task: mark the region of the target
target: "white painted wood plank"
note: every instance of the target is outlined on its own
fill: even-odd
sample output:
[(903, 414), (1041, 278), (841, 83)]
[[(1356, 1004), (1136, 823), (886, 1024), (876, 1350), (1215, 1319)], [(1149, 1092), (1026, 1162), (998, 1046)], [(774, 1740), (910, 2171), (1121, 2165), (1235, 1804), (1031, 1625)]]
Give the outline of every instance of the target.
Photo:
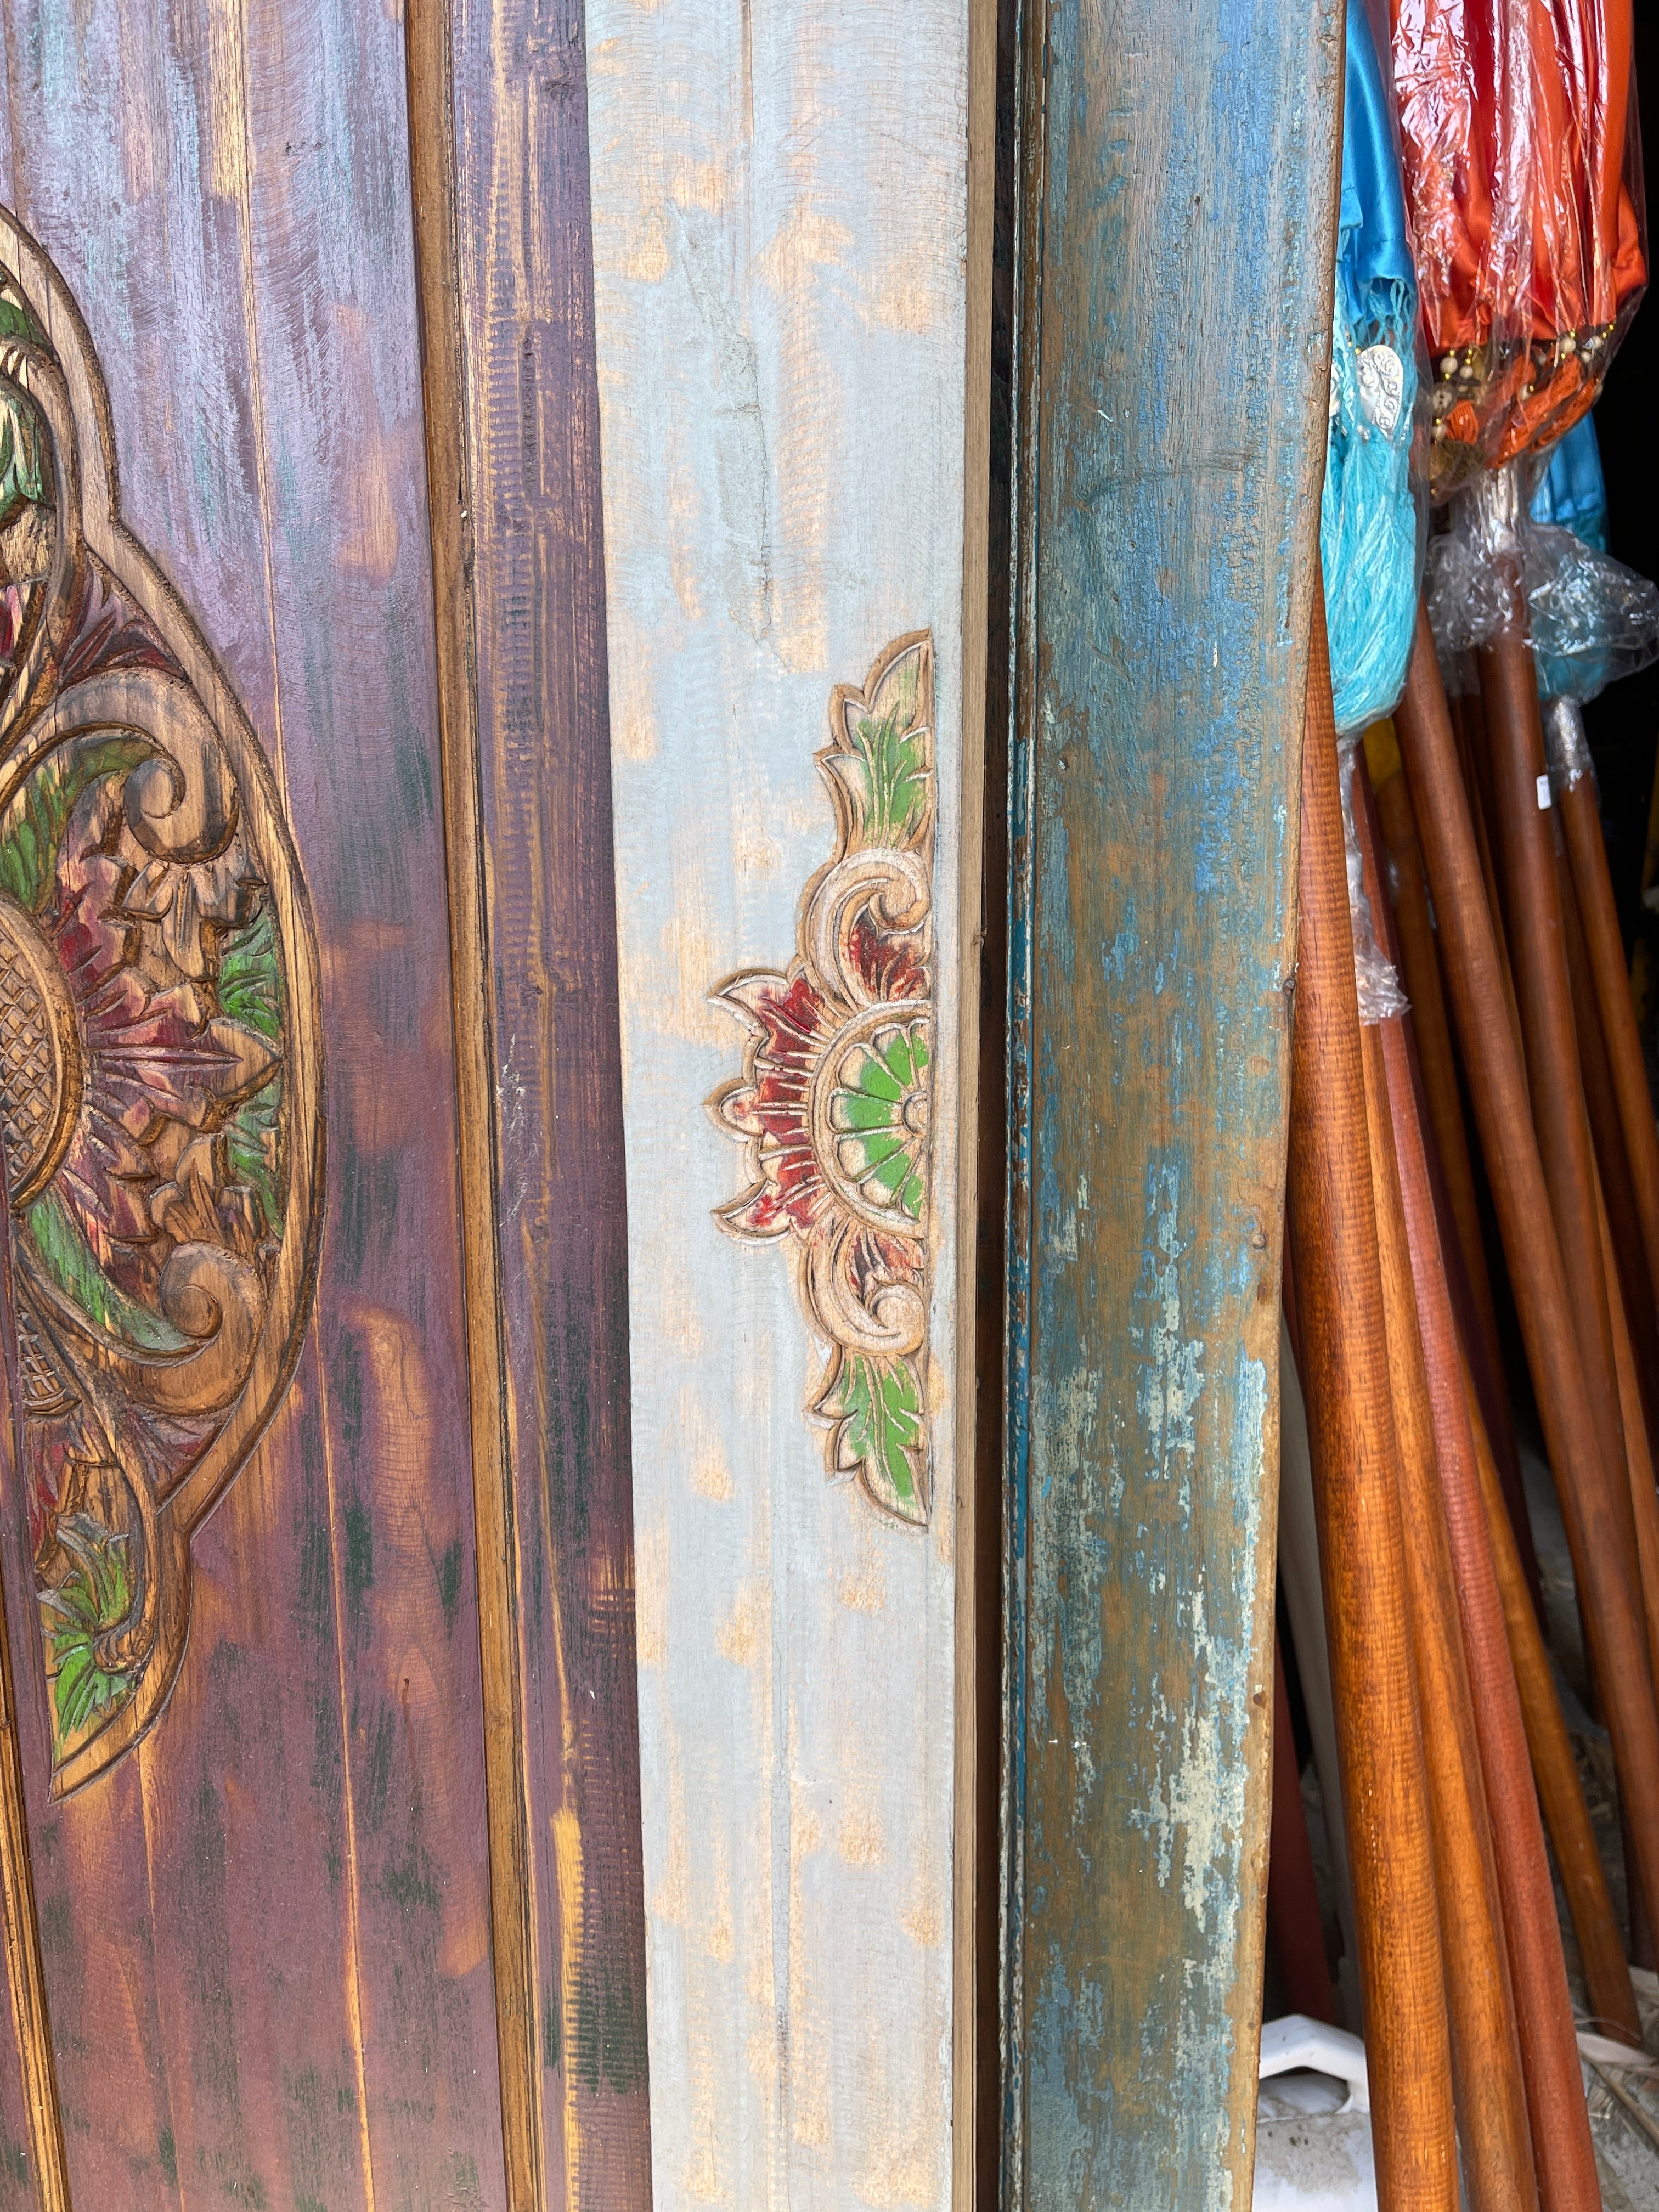
[[(659, 2206), (912, 2206), (950, 2203), (958, 939), (968, 13), (965, 0), (598, 0), (587, 15), (628, 1158), (653, 2176)], [(836, 684), (861, 685), (883, 648), (908, 632), (931, 631), (934, 653), (933, 963), (936, 982), (928, 1365), (933, 1505), (925, 1529), (880, 1516), (850, 1482), (827, 1480), (821, 1425), (806, 1409), (825, 1347), (810, 1339), (785, 1243), (740, 1243), (721, 1231), (714, 1211), (744, 1192), (744, 1155), (708, 1116), (708, 1097), (741, 1072), (743, 1032), (708, 994), (740, 969), (784, 969), (808, 880), (831, 858), (836, 830), (815, 757)]]

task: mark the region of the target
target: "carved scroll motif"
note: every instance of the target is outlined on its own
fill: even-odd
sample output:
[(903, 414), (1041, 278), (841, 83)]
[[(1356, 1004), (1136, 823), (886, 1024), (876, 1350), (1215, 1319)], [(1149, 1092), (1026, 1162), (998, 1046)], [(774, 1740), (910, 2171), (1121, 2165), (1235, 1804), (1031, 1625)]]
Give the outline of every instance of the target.
[(860, 690), (840, 685), (831, 697), (830, 746), (816, 756), (836, 805), (837, 847), (802, 898), (797, 955), (786, 972), (744, 971), (713, 993), (748, 1030), (743, 1073), (708, 1102), (716, 1123), (745, 1145), (751, 1187), (715, 1217), (730, 1234), (749, 1242), (788, 1237), (799, 1259), (798, 1287), (807, 1322), (829, 1353), (809, 1409), (828, 1429), (826, 1455), (831, 1475), (851, 1476), (873, 1506), (903, 1522), (927, 1525), (932, 1492), (927, 1347), (931, 1123), (935, 1046), (932, 874), (933, 836), (933, 651), (929, 632), (903, 636), (882, 653)]
[(58, 274), (9, 216), (0, 213), (0, 1124), (24, 1489), (51, 1705), (54, 1795), (80, 1787), (136, 1742), (165, 1705), (184, 1653), (190, 1614), (191, 1535), (233, 1479), (287, 1387), (308, 1300), (320, 1217), (317, 957), (299, 866), (268, 763), (190, 617), (118, 516), (107, 400), (83, 325)]

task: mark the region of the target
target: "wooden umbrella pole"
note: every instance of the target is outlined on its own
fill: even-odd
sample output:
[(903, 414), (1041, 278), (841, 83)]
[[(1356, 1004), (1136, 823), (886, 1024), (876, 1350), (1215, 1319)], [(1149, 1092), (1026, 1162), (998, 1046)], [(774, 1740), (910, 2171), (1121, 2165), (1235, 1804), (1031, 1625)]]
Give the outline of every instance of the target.
[[(1659, 1322), (1629, 1158), (1572, 878), (1563, 861), (1559, 866), (1565, 947), (1585, 1099), (1605, 1203), (1601, 1212), (1611, 1237), (1603, 1238), (1604, 1269), (1617, 1358), (1619, 1321), (1613, 1310), (1615, 1289), (1620, 1292), (1647, 1438), (1659, 1433)], [(1620, 1408), (1632, 1483), (1635, 1480), (1634, 1445), (1631, 1432), (1631, 1418), (1621, 1385)]]
[(1557, 799), (1612, 1083), (1624, 1136), (1638, 1219), (1654, 1293), (1659, 1296), (1659, 1135), (1638, 1030), (1580, 709), (1570, 702), (1556, 700), (1548, 704), (1549, 747), (1557, 787)]
[[(1513, 1667), (1464, 1395), (1464, 1365), (1447, 1279), (1419, 1092), (1404, 1021), (1377, 1025), (1392, 1151), (1418, 1339), (1418, 1362), (1403, 1397), (1422, 1396), (1430, 1425), (1429, 1462), (1436, 1487), (1431, 1518), (1445, 1550), (1459, 1619), (1499, 1895), (1539, 2191), (1547, 2212), (1566, 2207), (1594, 2212), (1595, 2179), (1554, 1894), (1529, 1764), (1528, 1737)], [(1604, 1932), (1628, 2003), (1631, 1988), (1603, 1880)], [(1364, 814), (1355, 820), (1369, 888), (1377, 880), (1376, 854)], [(1520, 1594), (1528, 1627), (1541, 1656), (1538, 1626), (1523, 1584)], [(1503, 1516), (1506, 1557), (1520, 1570), (1513, 1533)], [(1570, 1754), (1566, 1774), (1577, 1789)]]
[(1501, 1369), (1501, 1348), (1495, 1307), (1480, 1229), (1476, 1193), (1418, 836), (1394, 727), (1389, 720), (1374, 725), (1364, 738), (1365, 766), (1391, 867), (1391, 906), (1398, 938), (1401, 977), (1411, 1007), (1430, 1110), (1481, 1340), (1495, 1367)]
[(1434, 1139), (1433, 1157), (1439, 1171), (1456, 1249), (1444, 1251), (1455, 1310), (1467, 1342), (1529, 1586), (1541, 1607), (1541, 1589), (1512, 1428), (1497, 1317), (1475, 1194), (1474, 1177), (1455, 1066), (1419, 842), (1393, 723), (1385, 720), (1365, 734), (1365, 786), (1355, 785), (1362, 813), (1364, 787), (1369, 789), (1389, 860), (1392, 898), (1374, 902), (1410, 1002), (1409, 1023)]
[(1636, 1361), (1614, 1261), (1609, 1212), (1603, 1190), (1598, 1188), (1600, 1223), (1607, 1267), (1616, 1366), (1626, 1439), (1639, 1572), (1650, 1662), (1656, 1679), (1659, 1680), (1659, 1491), (1656, 1487), (1652, 1437), (1641, 1397)]
[[(1592, 2011), (1601, 2031), (1639, 2044), (1639, 2020), (1623, 1942), (1541, 1632), (1532, 1611), (1504, 1516), (1490, 1447), (1471, 1382), (1464, 1370), (1465, 1410), (1474, 1446), (1486, 1522), (1537, 1793), (1568, 1902)], [(1501, 1832), (1503, 1816), (1494, 1813), (1495, 1827)]]
[(1303, 1375), (1314, 1462), (1332, 1676), (1358, 1922), (1379, 2200), (1394, 2212), (1456, 2212), (1458, 2189), (1448, 2034), (1422, 1746), (1413, 1680), (1399, 1496), (1400, 1480), (1382, 1312), (1322, 594), (1316, 574), (1303, 764), (1299, 942), (1293, 1030), (1289, 1172)]
[(1462, 696), (1462, 726), (1458, 739), (1459, 766), (1473, 824), (1486, 900), (1495, 939), (1505, 1006), (1519, 1047), (1522, 1034), (1513, 978), (1504, 902), (1492, 840), (1492, 808), (1486, 717), (1479, 691)]
[(1274, 1641), (1274, 1721), (1273, 1736), (1272, 1822), (1267, 1903), (1269, 1928), (1291, 2011), (1334, 2024), (1335, 2017), (1305, 1810), (1302, 1798), (1282, 1648), (1276, 1629)]
[(1387, 1344), (1399, 1454), (1401, 1521), (1448, 2003), (1458, 2129), (1472, 2212), (1513, 2212), (1538, 2201), (1514, 2005), (1449, 1538), (1437, 1470), (1436, 1444), (1395, 1152), (1382, 1031), (1401, 1032), (1397, 1019), (1362, 1026), (1362, 1054)]
[(1533, 659), (1523, 633), (1524, 604), (1507, 558), (1494, 564), (1512, 594), (1512, 628), (1480, 653), (1504, 879), (1511, 925), (1511, 953), (1536, 1134), (1599, 1449), (1608, 1474), (1629, 1558), (1634, 1545), (1607, 1301), (1593, 1191), (1593, 1152), (1578, 1060)]
[(1592, 1643), (1648, 1896), (1659, 1895), (1659, 1727), (1647, 1661), (1645, 1626), (1626, 1563), (1631, 1514), (1627, 1487), (1620, 1511), (1601, 1453), (1520, 1060), (1502, 1000), (1495, 947), (1425, 610), (1419, 605), (1417, 637), (1397, 726), (1441, 933), (1448, 984), (1517, 1310)]

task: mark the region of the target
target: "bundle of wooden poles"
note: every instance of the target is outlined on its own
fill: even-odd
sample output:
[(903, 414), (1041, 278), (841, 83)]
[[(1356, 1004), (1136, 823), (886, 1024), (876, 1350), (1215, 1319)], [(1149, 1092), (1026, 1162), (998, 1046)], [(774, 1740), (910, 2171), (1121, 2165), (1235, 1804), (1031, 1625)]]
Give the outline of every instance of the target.
[[(1576, 2039), (1580, 2026), (1634, 2044), (1640, 2037), (1630, 1970), (1547, 1656), (1502, 1360), (1491, 1260), (1505, 1273), (1571, 1552), (1594, 1695), (1614, 1748), (1635, 1942), (1659, 1921), (1659, 1148), (1595, 796), (1573, 709), (1539, 703), (1518, 568), (1498, 557), (1511, 619), (1478, 658), (1479, 690), (1449, 697), (1424, 610), (1401, 704), (1354, 750), (1350, 798), (1364, 898), (1352, 910), (1322, 599), (1316, 612), (1306, 707), (1285, 1301), (1310, 1453), (1328, 1656), (1301, 1650), (1301, 1668), (1328, 1665), (1382, 2205), (1455, 2207), (1460, 2157), (1474, 2212), (1597, 2212), (1601, 2202)], [(1287, 1907), (1307, 1846), (1290, 1759), (1275, 1799), (1273, 1906), (1280, 1958), (1299, 2009), (1329, 2008), (1329, 1982)], [(1408, 1000), (1365, 1007), (1366, 913)], [(1575, 2019), (1545, 1835), (1569, 1901), (1587, 2008)], [(1480, 1164), (1499, 1247), (1489, 1256), (1477, 1202)], [(1546, 713), (1559, 727), (1553, 771), (1546, 750)]]

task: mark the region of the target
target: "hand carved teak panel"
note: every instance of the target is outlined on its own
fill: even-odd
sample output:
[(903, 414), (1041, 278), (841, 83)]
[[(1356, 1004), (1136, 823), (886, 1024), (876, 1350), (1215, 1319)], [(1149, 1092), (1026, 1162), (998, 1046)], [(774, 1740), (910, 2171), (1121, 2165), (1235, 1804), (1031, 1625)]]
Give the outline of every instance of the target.
[(77, 1789), (138, 1740), (166, 1705), (189, 1634), (191, 1533), (231, 1481), (273, 1411), (291, 1371), (315, 1263), (321, 1139), (316, 949), (294, 845), (258, 739), (185, 610), (122, 521), (104, 387), (84, 325), (59, 276), (14, 220), (0, 212), (0, 1117), (23, 1479), (50, 1698), (54, 1796)]
[(840, 830), (834, 858), (815, 875), (802, 901), (799, 951), (787, 973), (745, 970), (715, 992), (750, 1030), (743, 1078), (722, 1087), (709, 1103), (717, 1122), (745, 1144), (753, 1184), (716, 1218), (744, 1241), (788, 1237), (799, 1260), (801, 1300), (812, 1331), (830, 1347), (810, 1410), (830, 1428), (825, 1450), (831, 1476), (852, 1475), (869, 1501), (899, 1521), (926, 1525), (931, 1473), (927, 1401), (929, 1179), (935, 1045), (932, 866), (934, 824), (932, 638), (925, 631), (902, 638), (882, 653), (860, 689), (842, 684), (831, 695), (830, 746), (817, 755)]

